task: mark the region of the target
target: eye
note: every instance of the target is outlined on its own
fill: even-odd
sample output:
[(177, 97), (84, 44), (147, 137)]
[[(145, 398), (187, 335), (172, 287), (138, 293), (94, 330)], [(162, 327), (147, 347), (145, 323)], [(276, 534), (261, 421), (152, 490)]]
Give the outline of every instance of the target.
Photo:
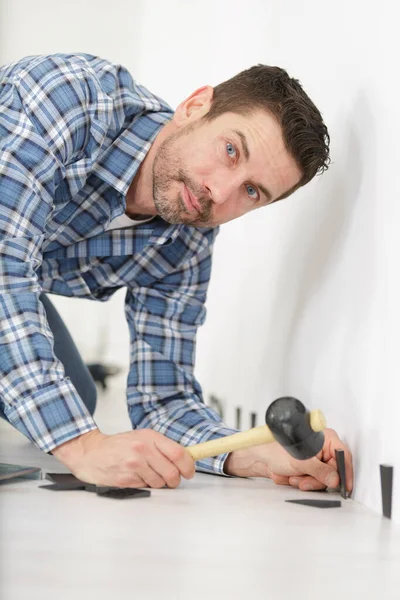
[(250, 198), (254, 200), (258, 200), (259, 198), (258, 190), (254, 186), (250, 184), (246, 184), (246, 189), (248, 194)]
[(235, 147), (232, 143), (228, 142), (226, 144), (226, 149), (227, 153), (230, 158), (236, 158), (237, 154), (237, 151)]

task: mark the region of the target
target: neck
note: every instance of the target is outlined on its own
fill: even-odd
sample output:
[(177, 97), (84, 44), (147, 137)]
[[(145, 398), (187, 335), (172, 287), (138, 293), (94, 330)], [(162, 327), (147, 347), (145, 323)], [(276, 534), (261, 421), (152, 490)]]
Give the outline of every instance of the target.
[(158, 150), (163, 141), (174, 131), (175, 127), (173, 121), (170, 121), (160, 130), (142, 163), (128, 190), (126, 197), (126, 214), (129, 215), (157, 216), (157, 210), (154, 203), (153, 194), (153, 167), (155, 158)]

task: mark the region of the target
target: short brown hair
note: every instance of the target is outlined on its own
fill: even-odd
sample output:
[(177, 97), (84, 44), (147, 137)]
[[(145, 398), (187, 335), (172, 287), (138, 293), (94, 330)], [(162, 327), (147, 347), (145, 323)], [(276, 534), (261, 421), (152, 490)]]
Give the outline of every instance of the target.
[(320, 112), (304, 91), (299, 81), (290, 77), (284, 69), (278, 67), (259, 64), (241, 72), (230, 79), (218, 85), (214, 89), (213, 100), (209, 111), (205, 116), (205, 120), (211, 120), (224, 113), (231, 112), (247, 115), (258, 109), (265, 109), (276, 118), (282, 129), (283, 137), (287, 150), (295, 160), (303, 175), (299, 183), (279, 198), (287, 197), (297, 189), (307, 183), (317, 174), (322, 174), (330, 165), (329, 150), (330, 137)]

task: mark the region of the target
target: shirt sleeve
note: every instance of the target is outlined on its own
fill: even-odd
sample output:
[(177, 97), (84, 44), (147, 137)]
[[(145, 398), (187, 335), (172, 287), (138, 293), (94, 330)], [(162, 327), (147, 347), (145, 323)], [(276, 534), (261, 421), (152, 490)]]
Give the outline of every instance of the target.
[[(197, 329), (205, 320), (205, 302), (211, 267), (211, 243), (204, 250), (194, 255), (161, 279), (149, 281), (149, 285), (132, 287), (126, 296), (126, 312), (130, 333), (130, 350), (131, 366), (128, 378), (127, 398), (129, 414), (133, 427), (154, 429), (185, 446), (196, 444), (238, 432), (225, 426), (217, 412), (204, 404), (201, 387), (194, 375), (195, 347)], [(224, 475), (223, 466), (228, 454), (198, 461), (196, 466), (199, 471)], [(157, 259), (158, 269), (168, 268), (168, 261), (166, 255)], [(175, 263), (176, 257), (172, 253), (169, 260)]]
[(107, 126), (98, 108), (107, 101), (94, 78), (78, 64), (74, 64), (59, 57), (37, 57), (0, 73), (0, 337), (0, 401), (5, 415), (9, 422), (46, 452), (73, 438), (96, 428), (96, 425), (53, 351), (53, 337), (39, 298), (41, 290), (36, 271), (42, 263), (42, 247), (45, 236), (46, 223), (51, 216), (57, 184), (65, 177), (65, 166), (81, 159), (92, 160), (100, 146)]

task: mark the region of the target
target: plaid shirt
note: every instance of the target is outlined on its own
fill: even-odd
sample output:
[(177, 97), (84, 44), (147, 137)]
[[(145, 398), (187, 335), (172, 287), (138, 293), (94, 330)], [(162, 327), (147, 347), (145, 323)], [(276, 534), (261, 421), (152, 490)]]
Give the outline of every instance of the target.
[[(168, 224), (159, 218), (133, 228), (106, 231), (108, 224), (125, 211), (125, 196), (130, 184), (159, 130), (172, 116), (172, 110), (166, 103), (135, 82), (124, 68), (90, 55), (60, 55), (29, 57), (0, 69), (0, 402), (8, 421), (46, 452), (69, 440), (94, 429), (96, 425), (53, 351), (53, 340), (39, 296), (42, 291), (69, 296), (105, 301), (120, 287), (126, 287), (126, 315), (130, 332), (130, 369), (127, 388), (128, 409), (133, 428), (152, 428), (185, 445), (201, 442), (234, 432), (222, 424), (218, 414), (203, 403), (201, 388), (193, 375), (196, 329), (205, 319), (204, 306), (210, 274), (212, 249), (217, 230)], [(197, 463), (198, 470), (222, 473), (226, 454)]]

